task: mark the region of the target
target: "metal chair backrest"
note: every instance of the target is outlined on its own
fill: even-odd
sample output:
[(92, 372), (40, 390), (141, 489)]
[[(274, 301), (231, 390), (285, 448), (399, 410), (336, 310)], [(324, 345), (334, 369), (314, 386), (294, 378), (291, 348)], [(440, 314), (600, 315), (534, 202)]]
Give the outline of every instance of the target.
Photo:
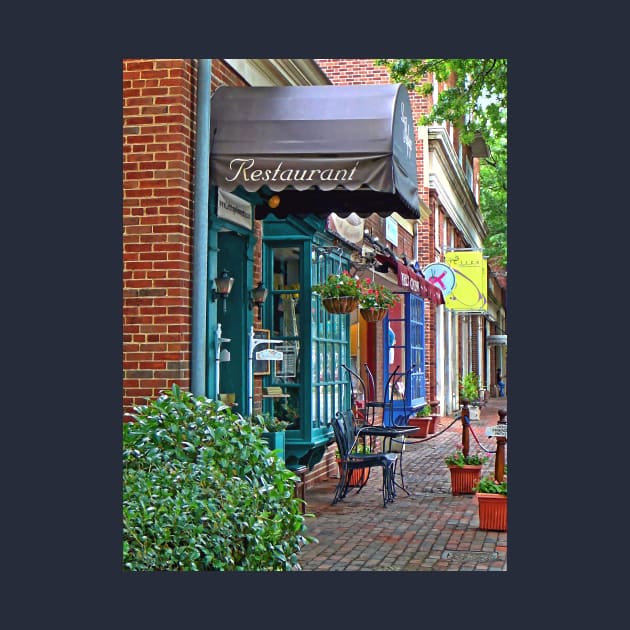
[(353, 449), (356, 439), (356, 431), (354, 425), (353, 415), (351, 410), (345, 410), (337, 413), (333, 419), (333, 428), (341, 460), (346, 459)]
[[(398, 415), (394, 421), (394, 425), (401, 426), (406, 426), (408, 423), (408, 418), (413, 412), (413, 410), (407, 410), (407, 402), (409, 399), (409, 395), (411, 384), (411, 376), (415, 369), (415, 364), (413, 364), (405, 373), (401, 372), (397, 373), (397, 378), (393, 384), (392, 388), (397, 388), (400, 382), (404, 377), (404, 384), (402, 396), (403, 410), (402, 417)], [(402, 423), (397, 421), (402, 418)]]
[(351, 368), (344, 364), (340, 366), (345, 369), (350, 375), (350, 381), (351, 399), (354, 399), (354, 392), (355, 394), (353, 377), (360, 386), (361, 386), (364, 400), (368, 400), (366, 384), (359, 374)]
[(366, 373), (367, 379), (367, 390), (366, 401), (375, 401), (376, 397), (376, 389), (375, 380), (373, 375), (369, 368), (368, 364), (364, 362), (363, 366)]

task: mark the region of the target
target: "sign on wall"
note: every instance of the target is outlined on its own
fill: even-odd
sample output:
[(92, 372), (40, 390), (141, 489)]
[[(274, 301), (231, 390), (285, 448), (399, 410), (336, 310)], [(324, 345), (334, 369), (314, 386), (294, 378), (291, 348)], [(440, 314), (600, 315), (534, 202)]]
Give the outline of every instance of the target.
[(398, 224), (394, 218), (389, 215), (386, 219), (386, 225), (385, 223), (386, 231), (386, 240), (396, 247), (398, 246)]
[(217, 203), (217, 217), (221, 218), (251, 230), (252, 228), (252, 219), (253, 213), (251, 204), (234, 194), (219, 189)]
[(445, 296), (445, 305), (448, 309), (456, 311), (466, 311), (487, 312), (487, 260), (483, 256), (483, 250), (454, 250), (445, 253), (445, 261), (453, 271), (455, 278), (455, 282), (449, 294)]

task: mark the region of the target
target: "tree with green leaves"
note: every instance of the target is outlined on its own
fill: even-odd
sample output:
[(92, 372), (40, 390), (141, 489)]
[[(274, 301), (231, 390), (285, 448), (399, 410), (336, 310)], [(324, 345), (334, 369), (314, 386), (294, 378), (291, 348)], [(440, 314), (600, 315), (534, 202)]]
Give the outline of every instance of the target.
[(490, 157), (480, 159), (480, 208), (488, 227), (488, 235), (484, 243), (485, 253), (501, 265), (507, 265), (507, 59), (377, 59), (376, 64), (386, 67), (393, 81), (404, 84), (408, 89), (428, 97), (433, 91), (432, 77), (448, 86), (439, 93), (437, 101), (426, 115), (421, 116), (418, 122), (423, 125), (448, 121), (459, 130), (461, 142), (469, 145), (478, 133), (482, 135), (490, 151)]

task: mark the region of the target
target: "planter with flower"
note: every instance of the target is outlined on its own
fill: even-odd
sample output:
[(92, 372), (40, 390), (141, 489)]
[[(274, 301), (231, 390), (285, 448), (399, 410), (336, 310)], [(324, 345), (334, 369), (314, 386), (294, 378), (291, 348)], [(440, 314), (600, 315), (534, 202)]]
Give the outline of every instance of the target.
[(370, 278), (365, 278), (362, 293), (359, 299), (359, 305), (360, 313), (364, 320), (370, 322), (381, 321), (386, 315), (388, 311), (392, 306), (400, 301), (400, 296), (394, 293), (388, 288), (382, 285), (372, 284)]
[(452, 495), (469, 494), (475, 494), (474, 488), (481, 478), (481, 472), (483, 464), (487, 462), (489, 458), (481, 453), (475, 454), (464, 455), (462, 450), (458, 450), (454, 453), (449, 455), (444, 460), (450, 472)]
[(361, 280), (352, 276), (346, 271), (339, 274), (330, 274), (325, 283), (317, 284), (312, 286), (312, 291), (320, 295), (324, 307), (328, 312), (338, 314), (346, 314), (352, 312), (357, 306), (362, 293), (362, 284)]
[(431, 406), (427, 404), (420, 408), (416, 416), (410, 416), (407, 423), (411, 426), (417, 426), (418, 430), (413, 433), (409, 434), (409, 437), (426, 437), (434, 420), (431, 414)]
[(493, 475), (487, 475), (480, 479), (475, 486), (475, 490), (479, 508), (479, 529), (486, 530), (507, 531), (507, 476), (506, 474), (501, 482), (497, 481)]
[(475, 372), (470, 372), (460, 380), (460, 399), (464, 398), (468, 400), (469, 410), (469, 420), (480, 420), (480, 392), (479, 377)]
[[(349, 487), (360, 487), (367, 483), (370, 471), (370, 468), (358, 468), (350, 472)], [(352, 453), (370, 453), (371, 449), (369, 444), (360, 442), (356, 446)], [(338, 450), (336, 450), (335, 454), (340, 476), (343, 474), (343, 468)]]
[(438, 418), (440, 417), (437, 409), (439, 405), (439, 401), (436, 400), (429, 403), (431, 419), (431, 422), (429, 423), (428, 434), (432, 434), (436, 432), (437, 422)]
[(256, 414), (249, 417), (250, 421), (261, 425), (264, 429), (262, 435), (271, 450), (278, 451), (281, 457), (285, 459), (285, 431), (289, 423), (267, 413), (263, 414)]

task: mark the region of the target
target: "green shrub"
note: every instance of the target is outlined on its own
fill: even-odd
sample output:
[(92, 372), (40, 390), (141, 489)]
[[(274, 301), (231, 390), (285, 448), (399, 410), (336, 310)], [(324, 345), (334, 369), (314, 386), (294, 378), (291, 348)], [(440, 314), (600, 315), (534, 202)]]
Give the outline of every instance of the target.
[(475, 401), (479, 399), (479, 376), (473, 372), (467, 373), (467, 375), (460, 379), (460, 397), (466, 398), (470, 401)]
[(123, 565), (125, 570), (172, 570), (176, 571), (225, 570), (249, 571), (300, 570), (297, 555), (302, 545), (316, 540), (305, 535), (305, 519), (301, 512), (301, 499), (294, 497), (294, 484), (299, 480), (268, 447), (266, 441), (261, 437), (264, 427), (258, 423), (250, 423), (221, 402), (194, 396), (174, 385), (156, 399), (134, 409), (133, 422), (123, 423)]

